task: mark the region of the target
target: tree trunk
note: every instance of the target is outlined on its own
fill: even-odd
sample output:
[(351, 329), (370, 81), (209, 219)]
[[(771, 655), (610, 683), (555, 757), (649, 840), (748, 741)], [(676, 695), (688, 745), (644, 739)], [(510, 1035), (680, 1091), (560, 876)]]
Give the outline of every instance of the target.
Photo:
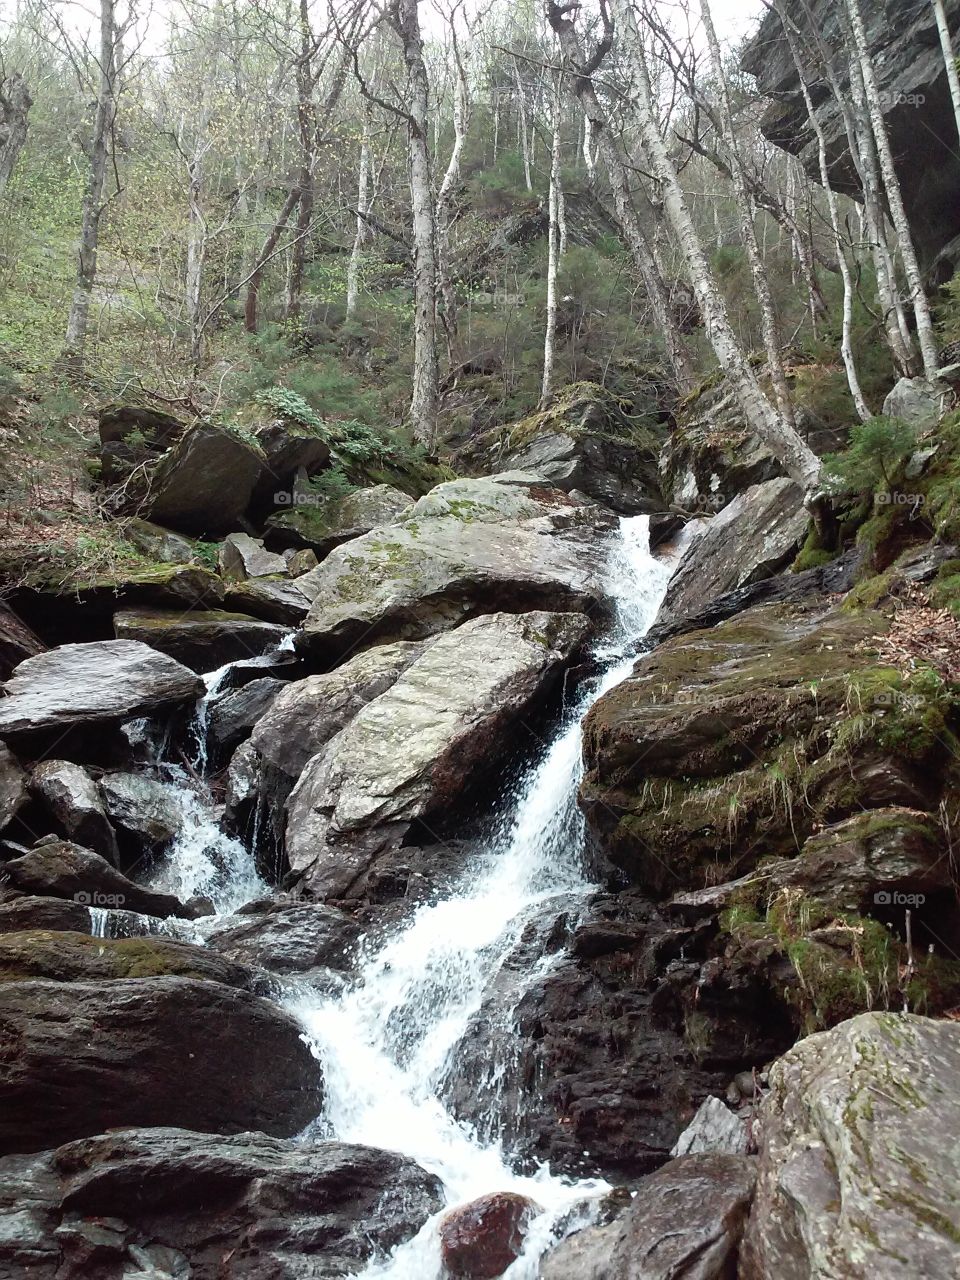
[(844, 247), (837, 198), (830, 180), (828, 155), (825, 134), (810, 92), (808, 75), (794, 30), (782, 6), (782, 0), (777, 0), (777, 11), (796, 66), (809, 118), (817, 139), (821, 182), (827, 197), (830, 218), (843, 284), (843, 308), (841, 353), (852, 398), (861, 421), (867, 421), (872, 415), (864, 399), (856, 366), (851, 337), (854, 289), (852, 276)]
[(207, 225), (202, 205), (203, 159), (204, 144), (201, 136), (198, 140), (194, 153), (188, 162), (188, 235), (184, 298), (189, 328), (191, 345), (191, 367), (194, 375), (198, 374), (202, 352), (201, 307), (203, 271), (207, 244)]
[(313, 219), (317, 121), (313, 98), (314, 85), (313, 66), (314, 38), (310, 23), (308, 0), (299, 0), (300, 53), (296, 63), (295, 77), (297, 88), (297, 118), (300, 149), (300, 168), (298, 180), (299, 203), (286, 287), (285, 316), (288, 323), (299, 318), (307, 255), (309, 230)]
[[(791, 429), (795, 429), (795, 417), (784, 366), (777, 318), (766, 269), (756, 233), (754, 207), (744, 170), (736, 135), (732, 110), (718, 41), (708, 0), (700, 0), (703, 23), (718, 92), (721, 126), (730, 160), (730, 170), (740, 218), (741, 234), (761, 312), (761, 329), (774, 396), (779, 414)], [(638, 32), (630, 31), (631, 36), (639, 40)]]
[(415, 438), (432, 450), (436, 446), (439, 402), (439, 375), (436, 336), (436, 295), (437, 273), (435, 212), (431, 180), (431, 166), (428, 142), (429, 112), (429, 84), (418, 14), (417, 0), (396, 0), (393, 15), (409, 77), (407, 112), (410, 184), (412, 207), (412, 234), (414, 254), (414, 361), (411, 418)]
[(111, 136), (116, 109), (116, 45), (118, 37), (114, 0), (100, 0), (100, 33), (99, 78), (88, 174), (82, 205), (77, 277), (68, 317), (63, 356), (67, 363), (79, 369), (83, 363), (92, 295), (96, 279), (99, 236)]
[(11, 177), (27, 137), (28, 115), (32, 100), (23, 77), (18, 73), (13, 73), (0, 90), (0, 194), (2, 194)]
[(712, 347), (751, 430), (766, 443), (788, 473), (808, 495), (818, 487), (821, 466), (819, 460), (767, 399), (734, 334), (722, 295), (714, 278), (689, 211), (685, 196), (658, 125), (652, 87), (641, 41), (637, 40), (633, 55), (636, 78), (638, 121), (646, 152), (661, 190), (665, 210), (684, 257)]
[(564, 221), (562, 212), (563, 200), (561, 173), (561, 112), (560, 79), (558, 75), (553, 100), (552, 138), (549, 202), (548, 258), (543, 372), (540, 403), (543, 408), (548, 404), (552, 390), (555, 355), (555, 345), (557, 314), (557, 281), (560, 262), (565, 246)]
[(259, 290), (264, 270), (269, 259), (276, 249), (293, 209), (300, 199), (300, 192), (298, 187), (294, 185), (288, 193), (275, 222), (260, 248), (247, 285), (244, 310), (244, 324), (247, 332), (254, 333), (258, 332), (258, 312)]
[(348, 265), (347, 275), (346, 317), (349, 321), (355, 313), (359, 290), (359, 271), (362, 249), (368, 235), (368, 227), (364, 216), (369, 213), (370, 164), (370, 111), (367, 103), (360, 149), (357, 203), (357, 214), (354, 240)]
[(562, 8), (548, 0), (548, 18), (557, 37), (573, 90), (590, 125), (590, 133), (606, 166), (613, 196), (616, 219), (621, 236), (643, 281), (657, 328), (663, 336), (668, 359), (681, 391), (690, 390), (694, 380), (693, 369), (686, 351), (684, 341), (674, 317), (667, 288), (643, 229), (633, 198), (627, 170), (615, 140), (611, 135), (607, 118), (589, 75), (579, 74), (579, 70), (587, 65), (579, 38), (571, 20), (565, 17)]
[[(954, 49), (943, 0), (932, 0), (950, 89), (958, 135), (960, 138), (960, 79), (957, 68), (957, 56)], [(2, 176), (0, 176), (0, 188), (2, 188)]]
[(882, 110), (881, 99), (858, 0), (845, 0), (853, 36), (855, 57), (862, 75), (867, 107), (877, 148), (887, 201), (900, 247), (901, 255), (916, 321), (918, 339), (926, 378), (932, 382), (936, 379), (939, 363), (939, 352), (929, 305), (913, 243)]
[(450, 363), (454, 363), (454, 347), (458, 326), (456, 293), (452, 282), (450, 229), (453, 198), (460, 180), (462, 155), (469, 125), (471, 110), (467, 66), (460, 48), (453, 18), (451, 18), (451, 37), (454, 62), (453, 117), (454, 141), (447, 167), (440, 185), (436, 202), (437, 262), (439, 277), (439, 299), (442, 303), (442, 315)]
[(529, 193), (533, 188), (531, 170), (530, 141), (526, 105), (525, 92), (520, 73), (518, 59), (514, 57), (514, 69), (518, 108), (518, 124), (526, 188)]

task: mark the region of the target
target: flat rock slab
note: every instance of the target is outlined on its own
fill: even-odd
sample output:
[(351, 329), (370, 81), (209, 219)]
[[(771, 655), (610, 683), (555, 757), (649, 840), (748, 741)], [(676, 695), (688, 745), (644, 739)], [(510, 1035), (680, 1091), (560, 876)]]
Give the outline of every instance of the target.
[(756, 1176), (756, 1160), (738, 1155), (690, 1155), (674, 1160), (636, 1185), (633, 1203), (608, 1226), (592, 1228), (572, 1236), (546, 1257), (540, 1268), (540, 1280), (679, 1280), (726, 1280), (735, 1273), (737, 1249), (752, 1198)]
[(253, 1132), (224, 1136), (171, 1128), (131, 1128), (75, 1141), (39, 1156), (0, 1159), (0, 1269), (36, 1280), (112, 1280), (151, 1268), (151, 1274), (209, 1280), (274, 1280), (295, 1276), (326, 1280), (358, 1274), (372, 1255), (382, 1256), (413, 1235), (443, 1203), (440, 1182), (401, 1154), (334, 1142), (296, 1144)]
[(670, 583), (657, 622), (658, 626), (668, 624), (700, 609), (713, 598), (773, 575), (792, 558), (806, 531), (808, 520), (799, 488), (786, 478), (778, 478), (753, 486), (735, 498), (713, 517), (702, 535), (689, 547)]
[(354, 892), (378, 854), (398, 845), (412, 821), (449, 807), (466, 788), (474, 772), (494, 759), (522, 714), (588, 638), (589, 622), (578, 614), (529, 613), (484, 615), (439, 638), (382, 694), (361, 709), (347, 727), (308, 764), (288, 802), (287, 851), (291, 869), (305, 872), (310, 892), (319, 898), (343, 898)]
[(118, 637), (151, 646), (197, 672), (209, 672), (236, 660), (258, 656), (279, 644), (286, 634), (286, 628), (243, 614), (220, 610), (171, 611), (163, 610), (134, 609), (118, 611), (114, 616), (114, 627)]
[(297, 1134), (319, 1111), (323, 1099), (320, 1066), (304, 1042), (300, 1025), (269, 1001), (219, 983), (184, 977), (151, 977), (109, 982), (60, 982), (30, 980), (0, 984), (0, 1040), (6, 1047), (0, 1062), (0, 1149), (5, 1153), (35, 1151), (116, 1126), (171, 1124), (205, 1131), (235, 1133), (251, 1128), (282, 1137)]
[(172, 658), (143, 643), (128, 638), (109, 641), (63, 645), (20, 662), (2, 689), (6, 696), (0, 699), (0, 736), (14, 736), (86, 723), (111, 723), (180, 706), (195, 699), (204, 688), (195, 674)]
[(95, 907), (123, 909), (163, 918), (174, 916), (189, 918), (193, 912), (175, 896), (144, 888), (130, 880), (98, 854), (68, 842), (60, 842), (41, 846), (4, 864), (5, 882), (22, 893), (47, 897), (69, 898), (84, 908)]
[(960, 1274), (960, 1165), (955, 1137), (960, 1128), (960, 1025), (903, 1014), (867, 1013), (799, 1042), (770, 1071), (770, 1092), (763, 1105), (759, 1180), (741, 1254), (741, 1280), (911, 1280), (917, 1277), (948, 1277)]

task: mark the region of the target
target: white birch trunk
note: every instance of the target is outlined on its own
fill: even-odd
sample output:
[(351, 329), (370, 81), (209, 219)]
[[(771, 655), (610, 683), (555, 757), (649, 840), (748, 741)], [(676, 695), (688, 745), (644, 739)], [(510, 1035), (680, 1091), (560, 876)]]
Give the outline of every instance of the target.
[(939, 35), (942, 48), (958, 134), (960, 138), (960, 76), (957, 69), (957, 57), (954, 49), (943, 0), (932, 0)]
[(531, 171), (531, 163), (528, 122), (524, 87), (520, 73), (518, 59), (514, 57), (514, 65), (515, 81), (518, 105), (518, 123), (519, 137), (524, 168), (525, 184), (528, 192), (533, 190)]
[(551, 163), (549, 191), (549, 213), (548, 258), (543, 372), (540, 401), (541, 407), (545, 407), (549, 401), (552, 391), (555, 357), (555, 345), (557, 318), (557, 283), (560, 262), (565, 248), (565, 234), (563, 212), (563, 196), (561, 178), (561, 115), (560, 82), (558, 77), (555, 89), (553, 104)]
[(359, 161), (357, 201), (357, 213), (354, 239), (348, 264), (347, 275), (346, 318), (351, 319), (355, 313), (359, 294), (360, 261), (364, 243), (367, 238), (367, 224), (364, 217), (369, 211), (370, 161), (370, 113), (368, 108), (365, 113)]

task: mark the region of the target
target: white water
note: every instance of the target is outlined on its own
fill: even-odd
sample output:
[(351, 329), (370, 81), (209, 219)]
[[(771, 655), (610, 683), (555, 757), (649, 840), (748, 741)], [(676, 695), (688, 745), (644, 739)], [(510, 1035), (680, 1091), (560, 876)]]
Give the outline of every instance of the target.
[[(622, 536), (610, 558), (610, 590), (619, 605), (616, 632), (595, 654), (606, 670), (568, 714), (557, 735), (529, 771), (510, 819), (491, 837), (486, 853), (446, 900), (419, 908), (411, 921), (368, 958), (354, 987), (336, 999), (322, 998), (303, 986), (291, 993), (287, 1005), (302, 1022), (325, 1068), (325, 1112), (304, 1136), (323, 1135), (403, 1152), (442, 1179), (449, 1207), (496, 1190), (530, 1195), (543, 1209), (529, 1231), (522, 1256), (504, 1274), (512, 1280), (532, 1280), (541, 1255), (554, 1239), (590, 1217), (590, 1203), (607, 1189), (604, 1183), (556, 1177), (545, 1167), (532, 1176), (517, 1176), (500, 1144), (479, 1139), (451, 1115), (438, 1097), (453, 1051), (480, 1005), (487, 985), (516, 944), (527, 921), (550, 910), (551, 900), (585, 899), (592, 889), (582, 870), (583, 821), (575, 799), (581, 772), (581, 723), (592, 702), (630, 674), (635, 658), (623, 656), (654, 620), (672, 568), (649, 555), (646, 518), (621, 521)], [(393, 1280), (436, 1280), (441, 1273), (436, 1220), (430, 1220), (416, 1238), (361, 1273)]]

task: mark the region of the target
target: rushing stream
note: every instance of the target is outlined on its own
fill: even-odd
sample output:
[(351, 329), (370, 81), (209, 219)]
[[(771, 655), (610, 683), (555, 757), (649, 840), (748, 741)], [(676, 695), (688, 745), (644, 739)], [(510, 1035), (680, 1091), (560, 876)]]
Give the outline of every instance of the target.
[[(617, 606), (617, 622), (593, 653), (602, 674), (587, 683), (517, 787), (506, 813), (493, 822), (484, 847), (446, 898), (422, 907), (378, 947), (368, 947), (355, 983), (336, 997), (291, 980), (285, 1001), (324, 1064), (325, 1109), (302, 1137), (325, 1137), (403, 1152), (442, 1180), (448, 1208), (489, 1192), (508, 1191), (530, 1196), (543, 1210), (528, 1229), (523, 1254), (504, 1274), (512, 1280), (534, 1278), (542, 1252), (559, 1237), (589, 1219), (607, 1184), (552, 1175), (546, 1166), (529, 1176), (514, 1173), (509, 1153), (498, 1141), (477, 1136), (499, 1131), (498, 1116), (477, 1117), (476, 1130), (456, 1119), (441, 1101), (444, 1082), (456, 1063), (452, 1054), (481, 1004), (486, 986), (512, 952), (529, 922), (588, 898), (593, 889), (583, 870), (584, 824), (576, 799), (581, 770), (581, 724), (593, 701), (630, 674), (635, 646), (655, 618), (673, 565), (649, 553), (647, 518), (623, 519), (609, 559), (609, 591)], [(162, 763), (158, 776), (176, 793), (183, 817), (182, 830), (151, 878), (151, 885), (185, 898), (205, 894), (221, 916), (270, 891), (255, 872), (250, 852), (218, 828), (216, 809), (197, 781), (206, 763), (206, 719), (209, 704), (227, 669), (206, 676), (207, 696), (200, 702), (194, 727), (197, 749), (190, 769)], [(434, 1280), (442, 1274), (436, 1219), (388, 1259), (372, 1262), (361, 1274), (398, 1280)], [(92, 922), (98, 933), (129, 931), (123, 912), (97, 912)], [(205, 926), (174, 920), (164, 922), (165, 931), (201, 942)], [(530, 977), (541, 977), (554, 958), (546, 956)]]

